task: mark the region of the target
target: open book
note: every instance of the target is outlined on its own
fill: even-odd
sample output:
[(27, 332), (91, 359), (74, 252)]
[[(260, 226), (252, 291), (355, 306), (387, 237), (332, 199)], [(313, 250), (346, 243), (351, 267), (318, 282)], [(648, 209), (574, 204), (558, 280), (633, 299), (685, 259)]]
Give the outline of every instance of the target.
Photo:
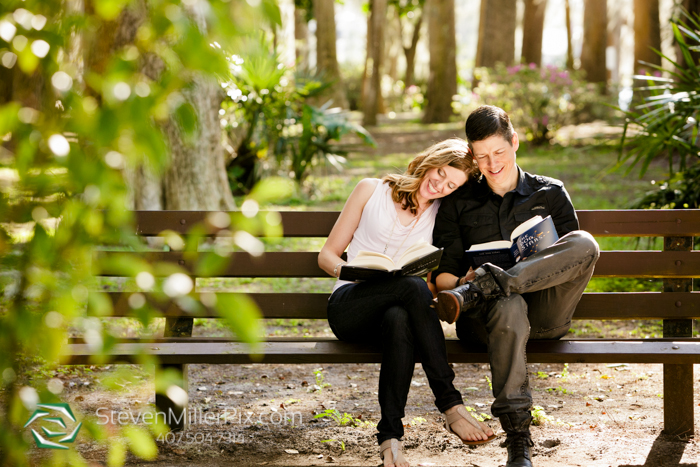
[(395, 262), (388, 255), (362, 250), (358, 252), (355, 258), (341, 268), (339, 279), (350, 281), (382, 279), (401, 276), (419, 276), (437, 268), (442, 254), (442, 249), (437, 248), (425, 241), (420, 241), (410, 246)]
[(485, 263), (492, 263), (504, 269), (508, 269), (520, 261), (554, 244), (559, 238), (551, 216), (547, 216), (544, 220), (541, 216), (535, 216), (516, 227), (510, 236), (511, 240), (496, 241), (473, 245), (464, 253), (469, 267), (476, 268)]

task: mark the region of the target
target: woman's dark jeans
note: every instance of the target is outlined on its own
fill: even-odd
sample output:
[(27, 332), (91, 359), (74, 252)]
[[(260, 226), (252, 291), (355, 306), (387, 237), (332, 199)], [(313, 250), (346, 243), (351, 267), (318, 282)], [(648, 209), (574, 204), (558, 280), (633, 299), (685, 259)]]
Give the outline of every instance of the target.
[(332, 294), (328, 306), (328, 321), (335, 335), (341, 340), (351, 342), (369, 342), (382, 344), (382, 361), (379, 380), (379, 402), (381, 409), (381, 420), (378, 425), (378, 443), (392, 438), (401, 439), (404, 433), (402, 420), (415, 364), (415, 353), (419, 357), (434, 395), (437, 408), (442, 412), (456, 405), (462, 404), (461, 394), (453, 387), (454, 372), (448, 364), (444, 336), (437, 314), (430, 306), (432, 295), (425, 281), (418, 277), (403, 277), (382, 281), (371, 281), (344, 285)]

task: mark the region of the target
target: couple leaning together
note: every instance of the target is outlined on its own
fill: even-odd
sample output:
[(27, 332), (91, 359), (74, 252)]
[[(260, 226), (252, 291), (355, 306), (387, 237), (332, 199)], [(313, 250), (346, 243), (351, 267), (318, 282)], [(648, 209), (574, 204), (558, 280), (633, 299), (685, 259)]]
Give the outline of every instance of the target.
[[(402, 277), (379, 281), (351, 282), (337, 281), (328, 303), (328, 322), (339, 340), (381, 342), (382, 354), (378, 396), (381, 412), (377, 435), (384, 466), (408, 467), (399, 442), (404, 434), (402, 421), (417, 354), (420, 359), (438, 408), (444, 415), (446, 429), (467, 444), (481, 444), (496, 438), (492, 429), (466, 412), (460, 392), (453, 385), (455, 375), (447, 360), (445, 341), (440, 320), (455, 324), (459, 339), (488, 345), (494, 398), (491, 413), (499, 419), (507, 437), (508, 456), (507, 467), (531, 466), (530, 408), (532, 404), (525, 353), (528, 339), (559, 339), (567, 333), (576, 306), (590, 278), (599, 255), (598, 245), (588, 233), (578, 230), (577, 214), (561, 181), (525, 172), (515, 163), (519, 141), (507, 114), (497, 107), (483, 106), (473, 112), (466, 121), (466, 141), (451, 138), (431, 146), (411, 162), (404, 174), (361, 180), (350, 196), (319, 256), (319, 266), (337, 278), (345, 262), (340, 257), (347, 247), (347, 258), (351, 261), (360, 250), (379, 252), (397, 258), (421, 237), (444, 249), (439, 268), (426, 281), (418, 277)], [(474, 271), (464, 266), (463, 253), (473, 244), (508, 239), (515, 226), (536, 215), (551, 215), (560, 239), (553, 245), (506, 270), (487, 263)]]

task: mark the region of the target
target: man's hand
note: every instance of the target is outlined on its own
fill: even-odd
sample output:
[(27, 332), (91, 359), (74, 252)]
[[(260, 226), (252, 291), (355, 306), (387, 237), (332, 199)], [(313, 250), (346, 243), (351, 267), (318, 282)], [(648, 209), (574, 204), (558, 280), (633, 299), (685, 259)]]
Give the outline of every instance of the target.
[(475, 279), (476, 277), (476, 275), (473, 269), (470, 266), (470, 268), (466, 275), (464, 276), (462, 284), (466, 283), (467, 281), (471, 281)]
[(438, 291), (449, 290), (464, 284), (468, 281), (472, 280), (476, 277), (475, 273), (471, 267), (466, 275), (462, 277), (458, 277), (449, 273), (443, 273), (438, 276), (436, 280), (436, 283)]

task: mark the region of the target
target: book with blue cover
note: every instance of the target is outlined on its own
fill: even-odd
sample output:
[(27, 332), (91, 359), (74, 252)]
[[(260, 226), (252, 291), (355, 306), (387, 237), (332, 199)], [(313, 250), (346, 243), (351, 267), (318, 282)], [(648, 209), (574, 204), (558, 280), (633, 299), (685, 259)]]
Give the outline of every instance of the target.
[(504, 269), (508, 269), (517, 263), (554, 244), (559, 238), (551, 216), (544, 218), (536, 216), (519, 225), (511, 234), (511, 240), (496, 241), (473, 245), (464, 254), (469, 267), (475, 269), (485, 263), (491, 263)]

